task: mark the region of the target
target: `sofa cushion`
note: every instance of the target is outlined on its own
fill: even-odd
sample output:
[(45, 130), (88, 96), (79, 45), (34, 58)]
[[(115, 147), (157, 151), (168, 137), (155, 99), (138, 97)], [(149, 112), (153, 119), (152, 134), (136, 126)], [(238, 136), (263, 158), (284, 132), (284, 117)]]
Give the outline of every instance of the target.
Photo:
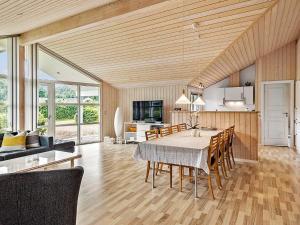
[(27, 149), (31, 148), (35, 148), (40, 147), (39, 136), (39, 131), (35, 130), (37, 131), (32, 131), (28, 133), (27, 132), (26, 139), (26, 147)]
[(0, 147), (0, 152), (6, 152), (24, 150), (27, 148), (25, 147), (26, 141), (26, 133), (24, 132), (22, 132), (17, 135), (7, 134), (5, 134), (3, 139), (1, 149)]
[(0, 152), (0, 161), (2, 161), (12, 159), (29, 155), (41, 153), (45, 152), (50, 151), (50, 148), (48, 147), (43, 146), (38, 148), (33, 148), (25, 150), (21, 150), (9, 152)]

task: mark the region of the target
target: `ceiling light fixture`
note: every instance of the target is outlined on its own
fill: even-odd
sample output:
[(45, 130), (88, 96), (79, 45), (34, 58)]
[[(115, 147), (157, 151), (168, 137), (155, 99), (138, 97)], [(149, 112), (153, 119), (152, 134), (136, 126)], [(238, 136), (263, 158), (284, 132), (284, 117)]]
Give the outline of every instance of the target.
[(185, 94), (185, 90), (183, 88), (182, 94), (177, 100), (175, 103), (175, 104), (184, 105), (191, 104), (191, 101), (187, 98)]

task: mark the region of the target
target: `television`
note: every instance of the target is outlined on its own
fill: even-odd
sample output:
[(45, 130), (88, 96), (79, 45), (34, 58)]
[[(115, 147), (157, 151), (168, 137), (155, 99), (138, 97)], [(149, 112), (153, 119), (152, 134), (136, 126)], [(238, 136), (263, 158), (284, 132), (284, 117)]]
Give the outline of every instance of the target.
[(133, 101), (133, 120), (136, 121), (143, 121), (148, 123), (163, 122), (163, 101), (161, 100), (156, 100), (154, 101)]

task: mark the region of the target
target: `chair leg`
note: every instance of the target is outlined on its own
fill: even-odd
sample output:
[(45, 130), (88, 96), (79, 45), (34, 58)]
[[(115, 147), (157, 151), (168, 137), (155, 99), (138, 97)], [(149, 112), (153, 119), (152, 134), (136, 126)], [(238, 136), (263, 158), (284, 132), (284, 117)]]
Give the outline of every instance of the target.
[(232, 145), (230, 148), (230, 152), (233, 162), (234, 166), (236, 164), (234, 159)]
[(156, 170), (155, 175), (158, 175), (160, 163), (156, 163), (155, 172)]
[(172, 165), (170, 165), (170, 188), (172, 188)]
[(160, 162), (159, 170), (160, 174), (162, 172), (163, 166), (165, 164), (161, 163)]
[[(147, 161), (147, 166), (146, 173), (145, 182), (147, 182), (149, 176), (150, 168), (150, 161)], [(153, 169), (154, 169), (154, 168), (153, 167)]]
[(213, 200), (215, 199), (212, 186), (211, 177), (212, 176), (208, 175), (208, 186), (212, 196)]
[(182, 188), (183, 184), (182, 186), (183, 182), (183, 177), (182, 168), (184, 167), (180, 166), (179, 167), (179, 171), (180, 185), (180, 192), (182, 192)]
[(222, 188), (221, 177), (220, 177), (218, 164), (216, 164), (215, 169), (214, 167), (216, 179), (218, 186), (218, 187), (221, 191)]
[(191, 168), (189, 168), (189, 180), (191, 184), (193, 181), (193, 177), (192, 173), (193, 169)]
[(227, 174), (225, 166), (224, 160), (223, 158), (220, 162), (221, 170), (222, 170), (222, 174), (226, 180), (227, 177)]
[(225, 157), (227, 165), (229, 170), (232, 169), (232, 165), (231, 165), (229, 153), (227, 151), (226, 156), (227, 157)]

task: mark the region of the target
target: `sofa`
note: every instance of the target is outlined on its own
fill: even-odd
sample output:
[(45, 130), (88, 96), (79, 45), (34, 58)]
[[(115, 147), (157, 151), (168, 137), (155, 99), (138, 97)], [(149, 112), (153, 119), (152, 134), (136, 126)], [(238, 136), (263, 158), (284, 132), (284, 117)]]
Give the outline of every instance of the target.
[[(50, 151), (54, 148), (53, 141), (53, 137), (43, 136), (39, 136), (40, 147), (25, 149), (27, 150), (19, 150), (7, 152), (1, 152), (0, 150), (0, 161), (2, 161), (16, 158), (29, 155)], [(0, 146), (2, 146), (2, 140), (3, 142), (4, 133), (0, 134)], [(13, 132), (12, 134), (16, 135), (17, 133), (18, 132)]]

